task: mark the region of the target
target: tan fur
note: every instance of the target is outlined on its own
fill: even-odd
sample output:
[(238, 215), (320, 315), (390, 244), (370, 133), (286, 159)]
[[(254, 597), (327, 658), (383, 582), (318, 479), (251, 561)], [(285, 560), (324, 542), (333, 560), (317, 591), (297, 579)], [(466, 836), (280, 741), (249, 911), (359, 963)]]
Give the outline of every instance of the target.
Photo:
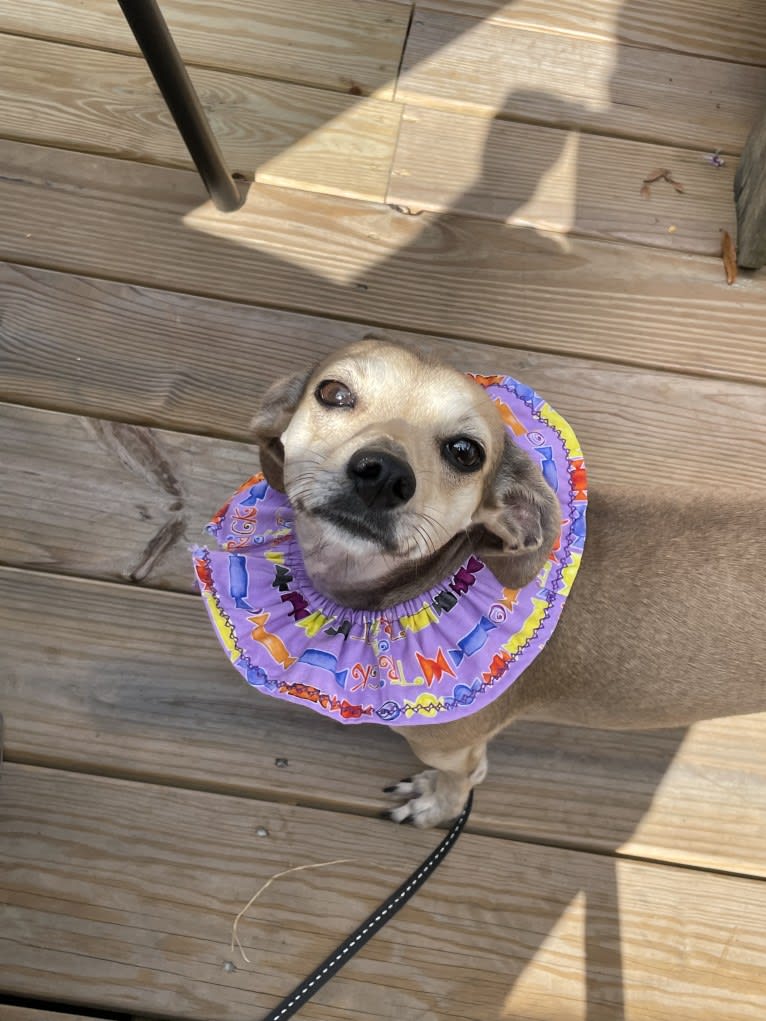
[[(580, 571), (557, 629), (544, 651), (509, 689), (486, 708), (459, 721), (399, 730), (429, 770), (394, 787), (392, 794), (404, 802), (391, 811), (392, 818), (428, 827), (458, 814), (471, 788), (486, 775), (486, 742), (517, 717), (602, 728), (633, 729), (680, 726), (710, 717), (766, 710), (766, 665), (764, 661), (766, 536), (762, 499), (745, 492), (721, 492), (713, 485), (702, 490), (636, 490), (595, 486), (589, 499), (587, 544)], [(382, 554), (297, 510), (296, 523), (307, 567), (318, 588), (347, 605), (384, 608), (437, 584), (473, 548), (504, 583), (519, 586), (535, 576), (550, 549), (559, 524), (547, 488), (532, 461), (508, 447), (499, 414), (481, 389), (458, 372), (429, 362), (385, 340), (357, 344), (326, 361), (305, 380), (276, 385), (255, 422), (257, 438), (270, 463), (270, 478), (301, 508), (340, 475), (351, 451), (371, 436), (390, 442), (410, 460), (418, 482), (412, 508), (402, 510), (395, 551)], [(487, 461), (480, 474), (458, 479), (442, 468), (435, 438), (470, 424), (487, 445)], [(312, 393), (319, 379), (351, 379), (361, 398), (353, 413), (319, 407)], [(418, 539), (411, 530), (416, 519), (427, 533)]]

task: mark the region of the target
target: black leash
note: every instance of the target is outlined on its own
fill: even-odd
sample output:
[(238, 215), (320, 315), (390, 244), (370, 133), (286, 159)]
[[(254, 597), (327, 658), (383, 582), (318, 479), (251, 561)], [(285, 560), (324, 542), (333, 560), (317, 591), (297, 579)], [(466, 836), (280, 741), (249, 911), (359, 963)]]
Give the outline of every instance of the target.
[(263, 1021), (286, 1021), (353, 957), (409, 900), (422, 886), (449, 851), (464, 828), (471, 811), (473, 800), (472, 791), (463, 810), (445, 837), (437, 847), (396, 891), (383, 903), (323, 961), (315, 971), (301, 983), (266, 1017)]

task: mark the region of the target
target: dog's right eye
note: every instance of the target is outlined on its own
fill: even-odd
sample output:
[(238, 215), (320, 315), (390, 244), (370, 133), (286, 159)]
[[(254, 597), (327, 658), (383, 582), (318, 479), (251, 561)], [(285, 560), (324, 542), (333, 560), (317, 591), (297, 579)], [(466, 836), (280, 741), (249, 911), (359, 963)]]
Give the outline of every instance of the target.
[(354, 407), (355, 403), (355, 397), (348, 387), (336, 380), (325, 380), (320, 382), (315, 391), (315, 396), (319, 403), (329, 407)]
[(478, 443), (467, 437), (460, 436), (446, 441), (442, 446), (442, 453), (447, 462), (459, 471), (465, 473), (478, 471), (485, 462), (485, 454), (483, 449)]

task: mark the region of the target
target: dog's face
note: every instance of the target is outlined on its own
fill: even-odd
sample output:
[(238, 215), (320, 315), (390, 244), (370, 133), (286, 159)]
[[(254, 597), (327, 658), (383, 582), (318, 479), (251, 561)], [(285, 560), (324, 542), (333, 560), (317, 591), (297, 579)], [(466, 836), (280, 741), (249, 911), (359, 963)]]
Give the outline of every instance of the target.
[(306, 513), (322, 521), (327, 535), (365, 556), (379, 551), (395, 556), (416, 557), (435, 551), (454, 535), (468, 528), (481, 501), (487, 477), (502, 451), (503, 430), (492, 405), (479, 386), (450, 368), (425, 364), (404, 348), (369, 343), (355, 346), (321, 365), (309, 380), (304, 395), (281, 438), (284, 450), (284, 488), (297, 514)]
[[(307, 378), (287, 380), (272, 386), (254, 423), (264, 470), (270, 483), (285, 491), (295, 512), (296, 529), (310, 576), (323, 591), (347, 591), (350, 578), (366, 588), (396, 573), (402, 567), (432, 558), (459, 536), (467, 540), (479, 527), (494, 540), (495, 551), (525, 555), (545, 542), (544, 516), (551, 499), (522, 501), (521, 494), (530, 481), (547, 488), (526, 457), (510, 444), (498, 410), (482, 388), (463, 374), (389, 342), (366, 339), (325, 360)], [(504, 478), (508, 497), (517, 510), (509, 516), (496, 491), (498, 479), (510, 470), (518, 479)]]

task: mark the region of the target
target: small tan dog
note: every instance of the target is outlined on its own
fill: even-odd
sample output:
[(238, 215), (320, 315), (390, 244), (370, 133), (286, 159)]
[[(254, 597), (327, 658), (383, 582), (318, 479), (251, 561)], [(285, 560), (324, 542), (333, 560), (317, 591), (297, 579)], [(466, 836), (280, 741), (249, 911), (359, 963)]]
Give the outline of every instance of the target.
[[(502, 583), (514, 589), (533, 580), (546, 560), (559, 530), (559, 506), (536, 465), (510, 441), (496, 407), (480, 386), (459, 372), (386, 340), (368, 338), (326, 359), (311, 372), (274, 383), (253, 423), (263, 470), (270, 485), (286, 493), (295, 512), (295, 525), (307, 572), (318, 590), (348, 608), (385, 608), (424, 592), (452, 572), (472, 551), (482, 558)], [(490, 705), (458, 721), (398, 729), (429, 769), (387, 790), (401, 801), (390, 817), (425, 827), (445, 822), (458, 815), (472, 787), (487, 775), (486, 742), (518, 716), (544, 721), (614, 729), (674, 727), (710, 717), (766, 711), (766, 668), (763, 649), (766, 632), (766, 533), (763, 500), (746, 492), (722, 492), (714, 485), (705, 490), (596, 489), (589, 498), (587, 543), (582, 565), (559, 624), (543, 653)]]

